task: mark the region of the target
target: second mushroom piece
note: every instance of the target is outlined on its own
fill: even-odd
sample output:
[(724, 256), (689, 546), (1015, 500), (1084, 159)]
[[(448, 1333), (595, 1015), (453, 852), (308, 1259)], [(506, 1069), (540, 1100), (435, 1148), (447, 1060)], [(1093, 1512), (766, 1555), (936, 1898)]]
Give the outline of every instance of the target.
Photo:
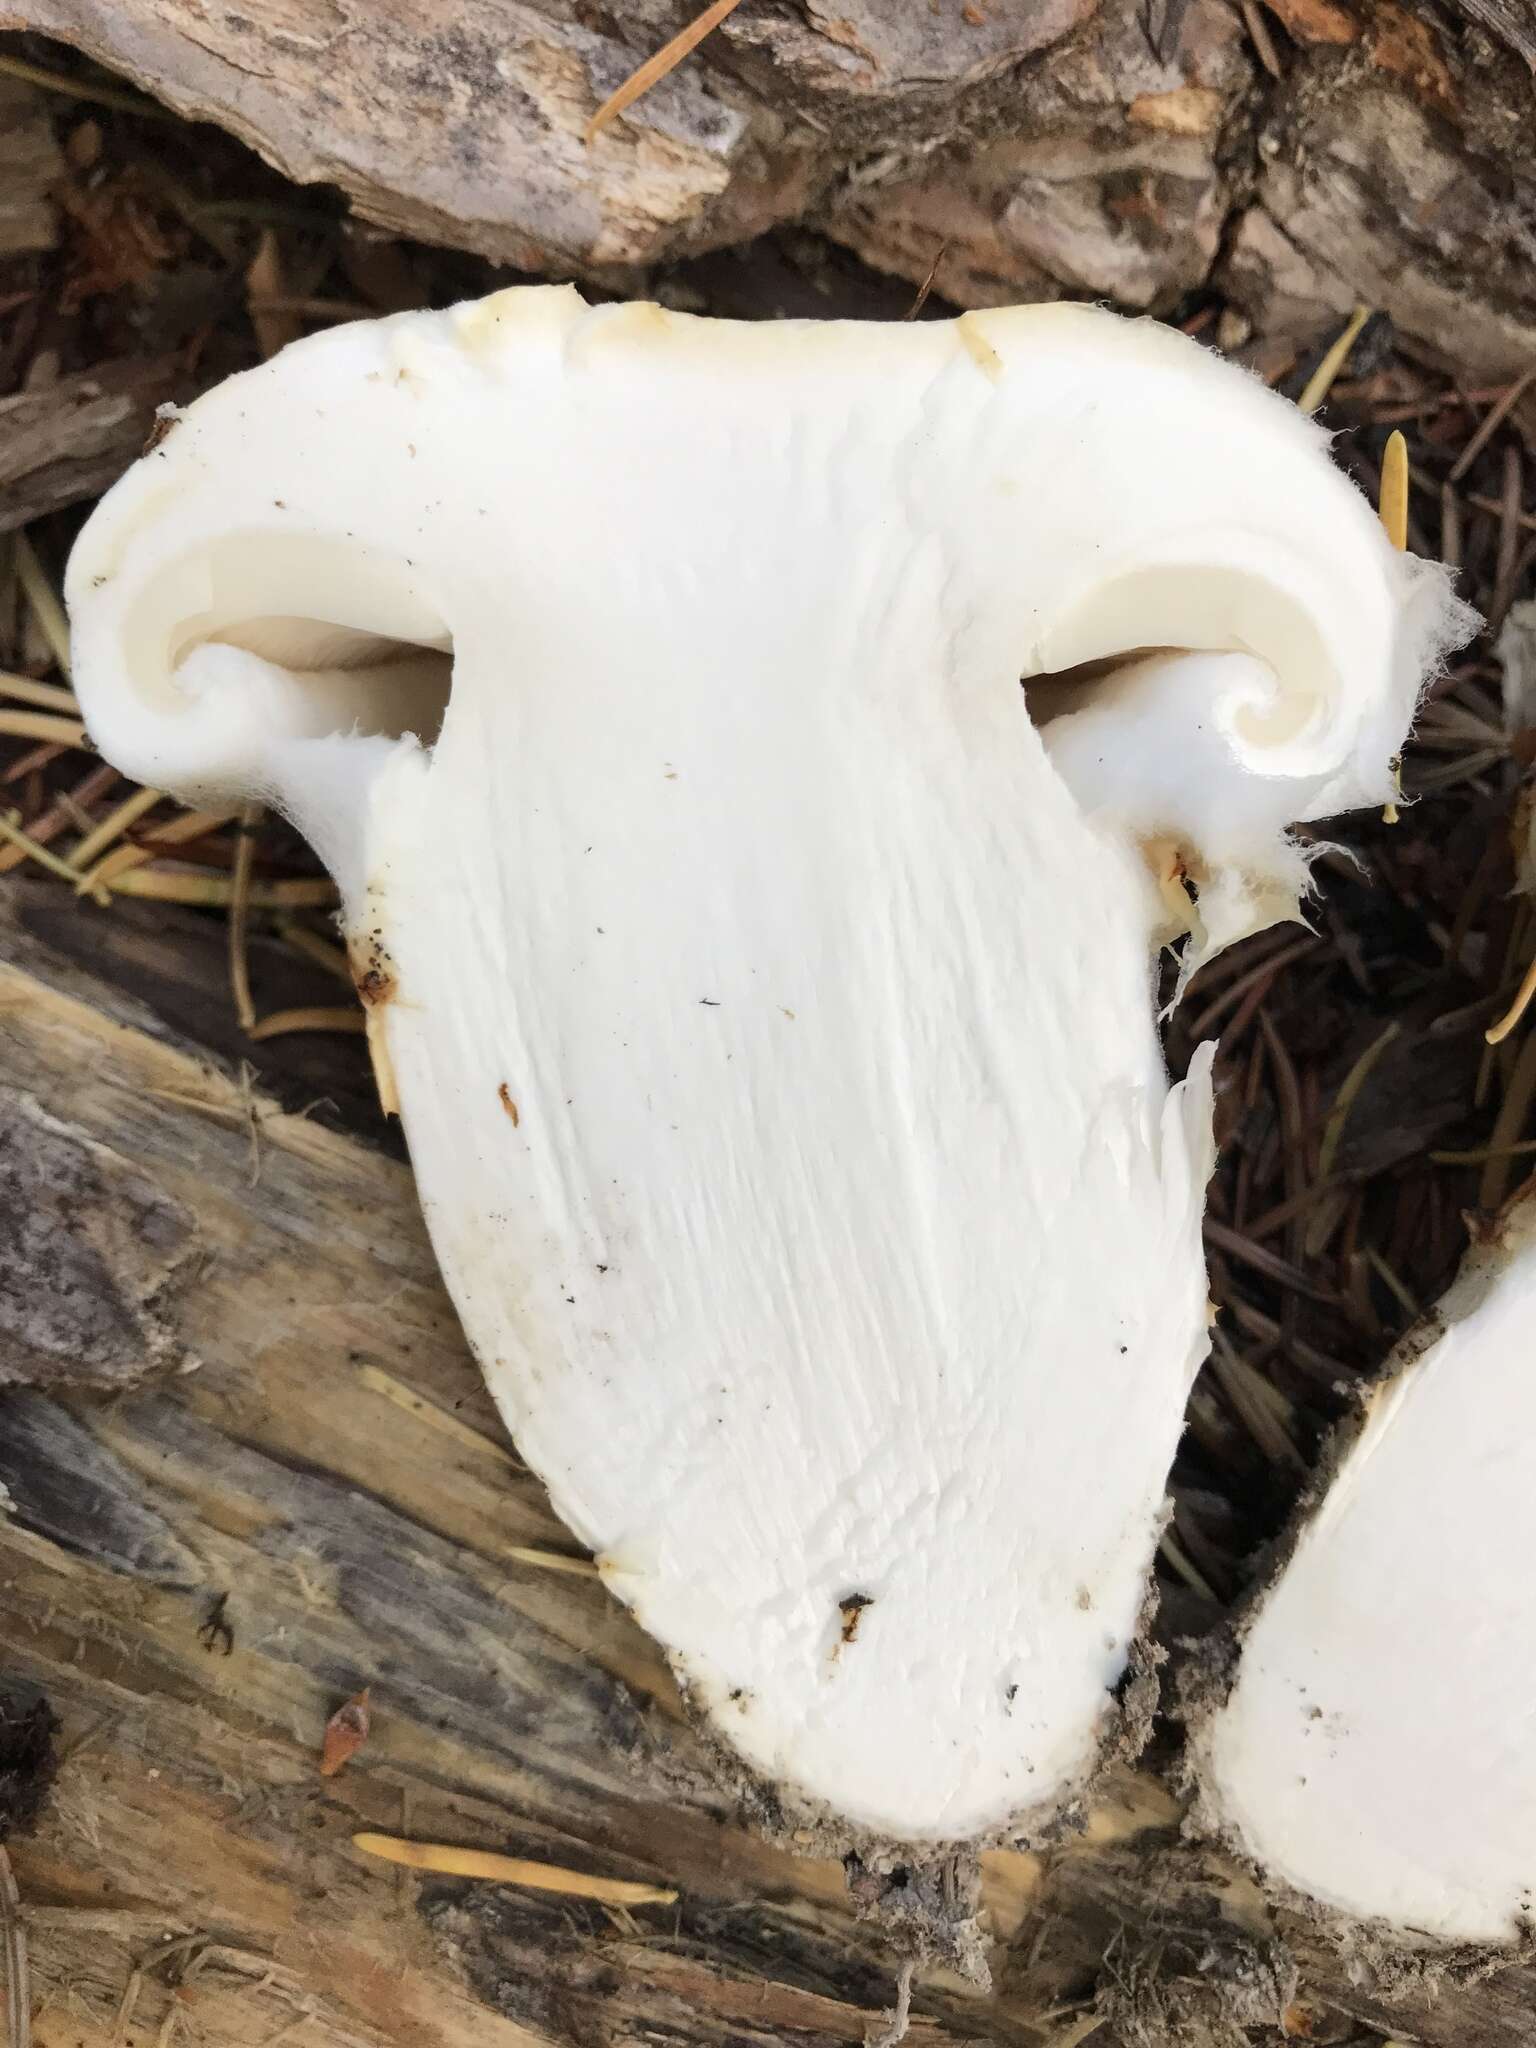
[(1211, 1143), (1209, 1050), (1170, 1088), (1153, 1015), (1156, 948), (1188, 927), (1190, 961), (1296, 910), (1306, 871), (1287, 825), (1386, 799), (1420, 685), (1463, 622), (1439, 571), (1396, 554), (1310, 423), (1248, 376), (1165, 328), (1059, 305), (902, 326), (718, 323), (532, 288), (314, 337), (201, 399), (93, 516), (69, 572), (78, 684), (95, 740), (123, 771), (197, 800), (255, 793), (284, 805), (336, 873), (380, 1070), (400, 1102), (435, 1249), (507, 1424), (614, 1591), (666, 1648), (693, 1705), (792, 1809), (912, 1844), (1030, 1828), (1083, 1792), (1117, 1727), (1117, 1697), (1143, 1625), (1166, 1476), (1207, 1331), (1200, 1225)]
[(1430, 1321), (1409, 1339), (1395, 1369), (1370, 1392), (1358, 1430), (1314, 1514), (1303, 1523), (1290, 1561), (1253, 1612), (1229, 1699), (1199, 1729), (1193, 1746), (1207, 1818), (1275, 1880), (1343, 1916), (1443, 1942), (1507, 1945), (1529, 1940), (1536, 1913), (1536, 1776), (1531, 1763), (1536, 1691), (1536, 1484), (1536, 1383), (1531, 1346), (1536, 1283), (1536, 1192), (1529, 1192), (1490, 1228)]

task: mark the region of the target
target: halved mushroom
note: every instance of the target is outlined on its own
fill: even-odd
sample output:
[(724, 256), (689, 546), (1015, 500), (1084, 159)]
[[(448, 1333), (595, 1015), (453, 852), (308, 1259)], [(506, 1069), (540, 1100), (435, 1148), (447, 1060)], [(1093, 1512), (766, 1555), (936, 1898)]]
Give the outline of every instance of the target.
[(1229, 1698), (1197, 1732), (1193, 1747), (1207, 1819), (1275, 1879), (1357, 1922), (1378, 1921), (1400, 1936), (1494, 1945), (1528, 1939), (1536, 1920), (1536, 1380), (1531, 1329), (1536, 1301), (1536, 1194), (1527, 1194), (1476, 1245), (1454, 1286), (1369, 1397), (1363, 1423), (1282, 1573), (1254, 1612)]
[(339, 877), (358, 974), (399, 1099), (437, 1252), (489, 1381), (523, 1451), (718, 1732), (790, 1802), (908, 1842), (970, 1837), (1054, 1815), (1093, 1773), (1141, 1622), (1168, 1467), (1207, 1331), (1200, 1220), (1210, 1153), (1209, 1054), (1170, 1090), (1152, 1016), (1156, 940), (1192, 913), (1212, 946), (1295, 911), (1305, 869), (1285, 825), (1384, 798), (1421, 683), (1464, 620), (1438, 571), (1396, 555), (1310, 424), (1259, 384), (1170, 331), (1071, 306), (967, 315), (951, 324), (737, 326), (538, 288), (323, 335), (204, 397), (93, 517), (70, 566), (78, 683), (97, 743), (125, 771), (190, 796), (260, 793), (287, 808)]

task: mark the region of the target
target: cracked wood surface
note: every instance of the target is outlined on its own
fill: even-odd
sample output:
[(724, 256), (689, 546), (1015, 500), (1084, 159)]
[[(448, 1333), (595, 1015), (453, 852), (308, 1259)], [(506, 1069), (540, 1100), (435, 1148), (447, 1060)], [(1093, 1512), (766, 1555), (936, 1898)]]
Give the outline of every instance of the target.
[[(405, 1165), (348, 1131), (293, 1112), (172, 1029), (178, 948), (191, 986), (222, 947), (216, 926), (168, 913), (155, 945), (57, 945), (56, 893), (34, 883), (0, 891), (0, 1228), (13, 1238), (46, 1183), (68, 1190), (60, 1230), (90, 1250), (61, 1290), (23, 1255), (0, 1270), (0, 1357), (57, 1390), (73, 1326), (87, 1383), (57, 1398), (28, 1385), (0, 1397), (0, 1738), (42, 1696), (59, 1719), (61, 1768), (37, 1831), (9, 1837), (31, 1942), (37, 2048), (146, 2048), (184, 2036), (225, 2047), (425, 2048), (861, 2042), (891, 2001), (897, 1956), (853, 1911), (842, 1865), (771, 1840), (738, 1817), (656, 1651), (591, 1577), (540, 1569), (515, 1554), (572, 1548), (493, 1416), (437, 1279)], [(918, 1976), (912, 2040), (1056, 2044), (1095, 2017), (1101, 2048), (1155, 2048), (1270, 2040), (1283, 2010), (1340, 2043), (1360, 2024), (1451, 2048), (1530, 2048), (1536, 1976), (1518, 1969), (1476, 1985), (1390, 1983), (1293, 1915), (1270, 1914), (1242, 1872), (1179, 1834), (1180, 1803), (1153, 1775), (1123, 1773), (1082, 1835), (1041, 1850), (983, 1857), (983, 1920), (996, 1941), (990, 1994), (934, 1968)], [(574, 1898), (397, 1871), (352, 1848), (359, 1828), (488, 1848), (597, 1874), (678, 1887), (677, 1906), (621, 1910)], [(317, 1772), (325, 1718), (365, 1684), (371, 1689), (372, 1735), (339, 1777)], [(49, 1349), (24, 1353), (9, 1334), (50, 1288)], [(139, 1385), (124, 1370), (136, 1326), (119, 1311), (153, 1298)], [(65, 922), (105, 937), (113, 918), (72, 905)], [(103, 977), (128, 973), (156, 1008)]]
[(85, 49), (185, 113), (221, 122), (295, 180), (339, 185), (360, 213), (397, 231), (466, 248), (524, 271), (690, 295), (665, 267), (793, 222), (815, 229), (887, 272), (921, 282), (963, 306), (1070, 295), (1165, 312), (1191, 290), (1212, 283), (1262, 342), (1312, 341), (1360, 298), (1389, 313), (1402, 332), (1479, 379), (1519, 371), (1536, 347), (1536, 0), (984, 0), (860, 0), (740, 6), (686, 63), (587, 146), (584, 125), (607, 93), (697, 10), (690, 0), (642, 0), (618, 12), (549, 0), (466, 0), (447, 17), (435, 0), (263, 0), (236, 8), (200, 0), (0, 0), (0, 25), (39, 30)]

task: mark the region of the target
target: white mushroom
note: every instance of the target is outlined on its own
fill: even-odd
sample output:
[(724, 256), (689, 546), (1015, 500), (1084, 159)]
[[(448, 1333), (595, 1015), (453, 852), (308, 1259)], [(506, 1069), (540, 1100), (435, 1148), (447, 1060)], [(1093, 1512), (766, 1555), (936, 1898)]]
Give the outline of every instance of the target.
[(1536, 1358), (1536, 1197), (1526, 1197), (1475, 1250), (1433, 1319), (1370, 1397), (1362, 1426), (1281, 1576), (1254, 1613), (1230, 1696), (1193, 1744), (1207, 1815), (1273, 1878), (1349, 1916), (1447, 1942), (1510, 1943), (1529, 1934), (1536, 1914), (1536, 1455)]
[(97, 743), (123, 770), (191, 797), (259, 793), (286, 807), (332, 868), (443, 1270), (520, 1448), (717, 1730), (791, 1802), (909, 1842), (969, 1837), (1054, 1814), (1092, 1774), (1139, 1626), (1185, 1394), (1207, 1344), (1200, 1219), (1210, 1149), (1209, 1056), (1170, 1091), (1153, 1020), (1153, 950), (1193, 876), (1208, 947), (1295, 911), (1304, 871), (1285, 825), (1384, 798), (1421, 682), (1462, 619), (1439, 573), (1395, 555), (1313, 427), (1256, 382), (1170, 331), (1071, 306), (966, 315), (952, 324), (735, 326), (541, 288), (318, 336), (202, 399), (93, 517), (70, 566), (79, 687)]

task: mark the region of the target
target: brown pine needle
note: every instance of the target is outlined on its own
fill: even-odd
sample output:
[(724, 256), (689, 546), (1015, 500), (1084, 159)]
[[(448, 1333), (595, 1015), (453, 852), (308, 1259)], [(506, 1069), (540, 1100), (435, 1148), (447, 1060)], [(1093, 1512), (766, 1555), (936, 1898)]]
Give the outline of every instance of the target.
[(265, 1040), (292, 1033), (329, 1031), (362, 1034), (366, 1032), (366, 1020), (361, 1009), (354, 1006), (316, 1006), (280, 1010), (242, 1027), (252, 1040)]
[(1533, 958), (1527, 969), (1516, 997), (1504, 1015), (1485, 1032), (1486, 1043), (1492, 1046), (1500, 1044), (1519, 1023), (1536, 995), (1536, 958)]
[(239, 814), (233, 809), (186, 812), (146, 833), (140, 842), (116, 848), (102, 858), (85, 879), (92, 885), (109, 884), (116, 876), (159, 858), (165, 849), (202, 837), (227, 825)]
[(1401, 430), (1394, 430), (1386, 443), (1382, 461), (1379, 511), (1382, 523), (1394, 548), (1404, 552), (1408, 544), (1408, 515), (1410, 474), (1407, 444)]
[(932, 291), (939, 266), (948, 248), (947, 236), (940, 244), (912, 304), (902, 317), (904, 321), (913, 321), (920, 315)]
[(1318, 1153), (1317, 1179), (1324, 1182), (1331, 1177), (1334, 1163), (1351, 1108), (1374, 1065), (1400, 1034), (1400, 1025), (1394, 1020), (1363, 1051), (1341, 1083), (1325, 1125)]
[(48, 683), (8, 672), (0, 672), (0, 696), (73, 717), (79, 716), (79, 704), (72, 690), (60, 685)]
[(1307, 414), (1314, 414), (1325, 401), (1335, 381), (1342, 371), (1356, 340), (1371, 316), (1371, 309), (1362, 305), (1357, 305), (1341, 333), (1320, 361), (1297, 401), (1298, 409)]
[(584, 139), (589, 146), (603, 129), (670, 73), (722, 22), (733, 12), (740, 0), (713, 0), (699, 16), (639, 67), (602, 103), (587, 124)]
[(278, 920), (279, 934), (288, 945), (349, 987), (353, 986), (353, 975), (345, 949), (294, 920)]
[(68, 678), (70, 674), (70, 643), (68, 626), (62, 603), (49, 580), (25, 531), (17, 531), (14, 536), (14, 559), (18, 581), (38, 626), (61, 672)]
[(251, 1034), (256, 1022), (256, 1014), (250, 985), (247, 946), (248, 922), (257, 829), (263, 813), (259, 803), (248, 803), (242, 807), (237, 828), (227, 935), (229, 975), (237, 1017), (242, 1030)]
[(365, 1853), (405, 1867), (442, 1875), (475, 1878), (591, 1899), (615, 1905), (673, 1904), (680, 1894), (674, 1889), (601, 1877), (520, 1858), (438, 1844), (417, 1843), (368, 1831), (353, 1835), (353, 1844)]
[(1504, 392), (1480, 424), (1452, 466), (1447, 481), (1453, 485), (1461, 480), (1493, 435), (1512, 411), (1536, 378), (1535, 364)]
[(118, 805), (71, 850), (70, 859), (77, 868), (85, 870), (134, 824), (163, 799), (163, 792), (150, 788), (140, 788)]

